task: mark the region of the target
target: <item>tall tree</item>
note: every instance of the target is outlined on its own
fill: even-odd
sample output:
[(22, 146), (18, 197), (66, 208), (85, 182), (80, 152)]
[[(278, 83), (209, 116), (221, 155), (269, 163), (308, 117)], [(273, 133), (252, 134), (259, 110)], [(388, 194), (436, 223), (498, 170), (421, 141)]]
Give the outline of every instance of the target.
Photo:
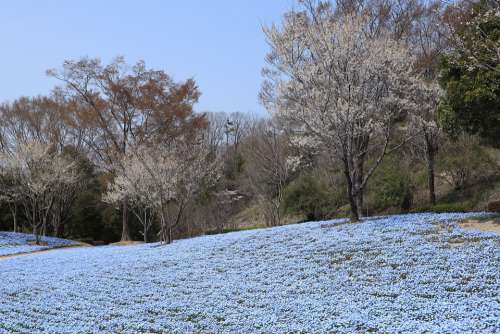
[[(273, 26), (264, 30), (272, 50), (267, 58), (268, 68), (263, 71), (266, 78), (261, 95), (267, 108), (283, 119), (295, 124), (304, 136), (321, 145), (332, 155), (342, 161), (353, 221), (359, 220), (362, 208), (363, 192), (368, 180), (385, 155), (394, 149), (389, 147), (396, 122), (405, 105), (404, 93), (408, 86), (407, 79), (411, 77), (413, 60), (406, 47), (394, 40), (389, 31), (384, 29), (372, 30), (371, 16), (348, 12), (338, 16), (327, 2), (303, 1), (302, 11), (293, 11), (286, 14), (282, 28)], [(366, 159), (371, 156), (374, 162), (366, 167)]]
[[(162, 132), (166, 134), (173, 130), (178, 131), (179, 125), (174, 129), (170, 127), (177, 121), (181, 122), (192, 113), (192, 105), (198, 100), (199, 92), (193, 80), (176, 83), (163, 71), (147, 69), (144, 62), (140, 61), (132, 66), (127, 64), (123, 58), (119, 57), (106, 66), (98, 59), (83, 58), (75, 61), (71, 60), (65, 61), (61, 70), (49, 70), (48, 74), (62, 81), (64, 86), (56, 90), (55, 94), (75, 102), (80, 107), (70, 110), (71, 114), (67, 116), (68, 123), (74, 128), (89, 129), (90, 136), (86, 138), (87, 143), (105, 168), (112, 169), (121, 168), (119, 164), (127, 153), (130, 144), (138, 144), (153, 133)], [(131, 240), (128, 224), (128, 201), (124, 197), (122, 205), (122, 231), (121, 240)]]
[(427, 169), (429, 200), (432, 206), (436, 204), (435, 179), (436, 158), (442, 136), (442, 132), (436, 121), (436, 114), (439, 103), (442, 96), (442, 92), (437, 81), (439, 72), (439, 59), (447, 46), (447, 38), (448, 32), (442, 21), (443, 7), (441, 1), (430, 1), (432, 2), (419, 3), (412, 17), (410, 28), (407, 32), (407, 42), (415, 55), (415, 65), (416, 77), (413, 86), (409, 95), (414, 104), (409, 121), (409, 128), (414, 134), (413, 151), (425, 161)]

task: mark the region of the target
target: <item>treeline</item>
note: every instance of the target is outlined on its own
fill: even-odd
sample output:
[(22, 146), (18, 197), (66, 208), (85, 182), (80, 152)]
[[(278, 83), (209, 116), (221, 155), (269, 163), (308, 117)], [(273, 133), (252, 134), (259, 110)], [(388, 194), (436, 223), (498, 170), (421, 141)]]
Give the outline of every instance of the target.
[[(262, 223), (271, 227), (295, 221), (350, 215), (354, 221), (365, 215), (416, 210), (471, 210), (498, 193), (498, 148), (500, 144), (500, 83), (498, 45), (500, 31), (498, 1), (461, 1), (446, 6), (441, 1), (339, 0), (334, 3), (306, 0), (285, 15), (281, 24), (263, 29), (270, 46), (260, 98), (271, 117), (260, 118), (240, 113), (194, 113), (193, 107), (201, 95), (194, 81), (174, 82), (166, 72), (147, 68), (143, 61), (129, 66), (122, 57), (108, 64), (88, 58), (65, 62), (61, 68), (47, 72), (61, 82), (48, 97), (23, 97), (0, 106), (0, 228), (46, 235), (105, 242), (135, 240), (170, 242), (176, 238), (223, 231)], [(242, 226), (241, 219), (252, 223)]]

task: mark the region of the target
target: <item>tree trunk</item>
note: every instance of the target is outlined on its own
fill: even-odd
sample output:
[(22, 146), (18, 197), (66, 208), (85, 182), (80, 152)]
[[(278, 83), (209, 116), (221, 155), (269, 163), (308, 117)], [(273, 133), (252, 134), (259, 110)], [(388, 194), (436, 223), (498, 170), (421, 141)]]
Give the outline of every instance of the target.
[(427, 139), (426, 141), (427, 161), (428, 179), (429, 201), (432, 206), (436, 205), (435, 184), (435, 151)]
[(39, 239), (37, 226), (36, 215), (36, 206), (34, 205), (33, 204), (32, 221), (33, 233), (35, 237), (36, 242), (37, 246), (39, 243)]
[(359, 215), (358, 211), (356, 198), (354, 197), (353, 184), (351, 177), (351, 173), (349, 172), (349, 168), (348, 164), (345, 160), (344, 163), (344, 173), (346, 178), (347, 188), (347, 192), (350, 205), (351, 213), (351, 222), (358, 222), (359, 220)]
[(121, 241), (130, 241), (131, 239), (128, 224), (128, 198), (124, 198), (123, 202), (122, 203), (122, 210), (123, 208), (122, 215), (122, 230)]
[(364, 175), (364, 154), (356, 159), (355, 164), (355, 176), (353, 193), (356, 201), (357, 210), (358, 214), (358, 218), (363, 217), (363, 208), (364, 204), (363, 191), (362, 187)]
[(357, 210), (358, 216), (358, 218), (361, 218), (363, 215), (363, 191), (359, 190), (358, 190), (357, 194), (354, 196), (355, 198)]
[(143, 235), (144, 239), (144, 243), (148, 243), (148, 228), (146, 224), (144, 226)]
[(148, 234), (149, 226), (148, 213), (147, 209), (144, 209), (144, 214), (143, 227), (144, 227), (143, 231), (144, 243), (147, 243), (148, 241)]
[(42, 224), (42, 234), (45, 238), (46, 234), (46, 220), (44, 217)]
[(17, 204), (9, 204), (10, 210), (11, 210), (11, 214), (13, 219), (13, 231), (16, 232), (17, 232)]
[(36, 245), (39, 245), (40, 243), (39, 233), (38, 232), (37, 226), (36, 223), (33, 227), (33, 232), (35, 237), (35, 241)]
[(358, 222), (359, 220), (359, 212), (358, 210), (356, 198), (354, 197), (352, 193), (352, 189), (349, 189), (348, 191), (348, 195), (350, 204), (351, 212), (351, 222)]
[(59, 222), (57, 227), (56, 234), (57, 237), (64, 237), (65, 225), (64, 223), (60, 222)]
[(167, 244), (171, 244), (172, 242), (172, 229), (169, 225), (168, 230), (168, 239)]

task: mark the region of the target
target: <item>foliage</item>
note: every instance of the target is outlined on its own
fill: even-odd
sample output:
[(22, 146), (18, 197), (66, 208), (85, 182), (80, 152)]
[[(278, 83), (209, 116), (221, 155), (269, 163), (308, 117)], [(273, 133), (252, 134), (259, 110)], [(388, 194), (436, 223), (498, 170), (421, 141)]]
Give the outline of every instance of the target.
[(471, 134), (478, 134), (489, 145), (500, 147), (500, 60), (498, 52), (498, 45), (500, 37), (500, 8), (497, 1), (482, 0), (474, 4), (465, 7), (462, 13), (457, 14), (461, 20), (456, 20), (452, 26), (454, 30), (455, 44), (451, 52), (443, 58), (441, 66), (441, 82), (446, 91), (446, 96), (439, 110), (439, 120), (442, 127), (450, 134), (456, 136), (459, 131), (463, 130)]
[(453, 212), (467, 212), (472, 210), (472, 205), (468, 202), (456, 202), (454, 203), (441, 203), (437, 204), (430, 209), (434, 212), (440, 213)]
[(339, 188), (334, 192), (327, 186), (325, 182), (312, 173), (308, 173), (300, 176), (291, 182), (285, 189), (284, 204), (285, 208), (289, 213), (296, 214), (301, 214), (305, 215), (307, 220), (319, 220), (332, 216), (337, 209), (340, 201), (338, 197), (344, 197), (339, 194)]
[(497, 164), (495, 163), (485, 149), (481, 147), (473, 137), (461, 136), (457, 141), (449, 142), (444, 149), (446, 153), (442, 155), (441, 159), (439, 160), (438, 167), (441, 177), (448, 183), (456, 189), (462, 189), (469, 186), (473, 183), (485, 180), (496, 172), (498, 168)]
[(374, 210), (378, 211), (390, 208), (395, 208), (403, 211), (407, 211), (411, 208), (412, 202), (412, 193), (414, 190), (412, 179), (406, 166), (401, 161), (399, 157), (395, 156), (391, 156), (385, 160), (374, 174), (368, 185), (368, 190), (369, 198)]

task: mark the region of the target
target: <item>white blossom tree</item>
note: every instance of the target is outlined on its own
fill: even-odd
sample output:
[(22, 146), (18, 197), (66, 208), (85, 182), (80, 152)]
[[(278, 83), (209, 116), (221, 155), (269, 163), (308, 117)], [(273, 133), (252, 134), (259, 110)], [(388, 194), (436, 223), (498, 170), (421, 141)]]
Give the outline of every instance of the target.
[[(273, 26), (264, 29), (271, 51), (267, 57), (268, 66), (263, 72), (266, 79), (261, 92), (261, 98), (266, 107), (280, 118), (294, 125), (305, 138), (317, 143), (342, 162), (353, 221), (359, 220), (363, 203), (363, 191), (369, 178), (385, 156), (397, 147), (390, 147), (396, 123), (408, 103), (405, 96), (412, 73), (413, 58), (406, 47), (392, 38), (390, 33), (380, 29), (375, 32), (370, 29), (372, 21), (367, 15), (351, 13), (336, 14), (328, 3), (307, 0), (301, 2), (303, 10), (290, 12), (285, 15), (282, 27)], [(365, 166), (368, 156), (374, 161), (370, 166)]]
[(148, 235), (153, 223), (156, 194), (149, 176), (143, 165), (135, 155), (129, 154), (126, 158), (122, 159), (122, 165), (118, 170), (120, 171), (108, 188), (108, 190), (103, 197), (103, 201), (111, 204), (118, 205), (122, 204), (125, 198), (131, 205), (131, 209), (133, 213), (140, 222), (143, 227), (142, 231), (144, 242), (149, 242)]
[(436, 114), (443, 92), (438, 83), (439, 58), (446, 49), (448, 42), (446, 37), (449, 33), (443, 22), (443, 11), (445, 7), (438, 1), (430, 1), (420, 5), (419, 15), (414, 15), (412, 22), (412, 29), (408, 29), (408, 43), (415, 56), (415, 75), (413, 79), (412, 86), (408, 93), (412, 106), (408, 121), (409, 130), (413, 135), (412, 153), (426, 162), (428, 185), (429, 201), (431, 205), (436, 205), (435, 182), (435, 168), (436, 158), (443, 135), (436, 121)]
[(176, 143), (162, 144), (155, 146), (139, 146), (134, 148), (122, 161), (119, 171), (104, 200), (108, 202), (117, 203), (126, 198), (138, 207), (142, 207), (142, 213), (149, 212), (149, 217), (139, 218), (144, 228), (144, 235), (147, 235), (147, 231), (151, 225), (152, 213), (156, 216), (160, 223), (160, 230), (159, 234), (161, 242), (169, 243), (173, 241), (172, 230), (180, 224), (186, 206), (200, 188), (204, 179), (209, 180), (215, 171), (217, 165), (211, 160), (210, 150), (208, 146), (201, 142), (192, 142), (188, 144), (178, 140)]
[(64, 186), (74, 184), (79, 179), (75, 164), (59, 154), (49, 145), (44, 144), (34, 141), (25, 143), (21, 143), (9, 151), (5, 151), (1, 153), (0, 160), (1, 163), (0, 170), (2, 174), (12, 179), (15, 185), (16, 197), (20, 202), (25, 216), (31, 226), (38, 245), (40, 234), (45, 232), (50, 214), (56, 198)]
[(429, 201), (432, 205), (436, 205), (435, 182), (435, 171), (436, 157), (443, 134), (436, 122), (435, 115), (443, 92), (436, 81), (427, 81), (423, 79), (416, 79), (412, 88), (413, 110), (410, 114), (408, 126), (409, 126), (409, 132), (413, 134), (413, 141), (412, 150), (417, 156), (421, 156), (426, 163), (427, 167), (427, 173), (429, 197)]
[(453, 53), (449, 60), (459, 66), (465, 65), (469, 71), (482, 70), (486, 70), (498, 73), (500, 72), (500, 44), (498, 38), (498, 30), (500, 26), (500, 2), (497, 0), (482, 0), (480, 1), (461, 1), (455, 4), (450, 5), (447, 13), (450, 33), (450, 43), (452, 46)]

